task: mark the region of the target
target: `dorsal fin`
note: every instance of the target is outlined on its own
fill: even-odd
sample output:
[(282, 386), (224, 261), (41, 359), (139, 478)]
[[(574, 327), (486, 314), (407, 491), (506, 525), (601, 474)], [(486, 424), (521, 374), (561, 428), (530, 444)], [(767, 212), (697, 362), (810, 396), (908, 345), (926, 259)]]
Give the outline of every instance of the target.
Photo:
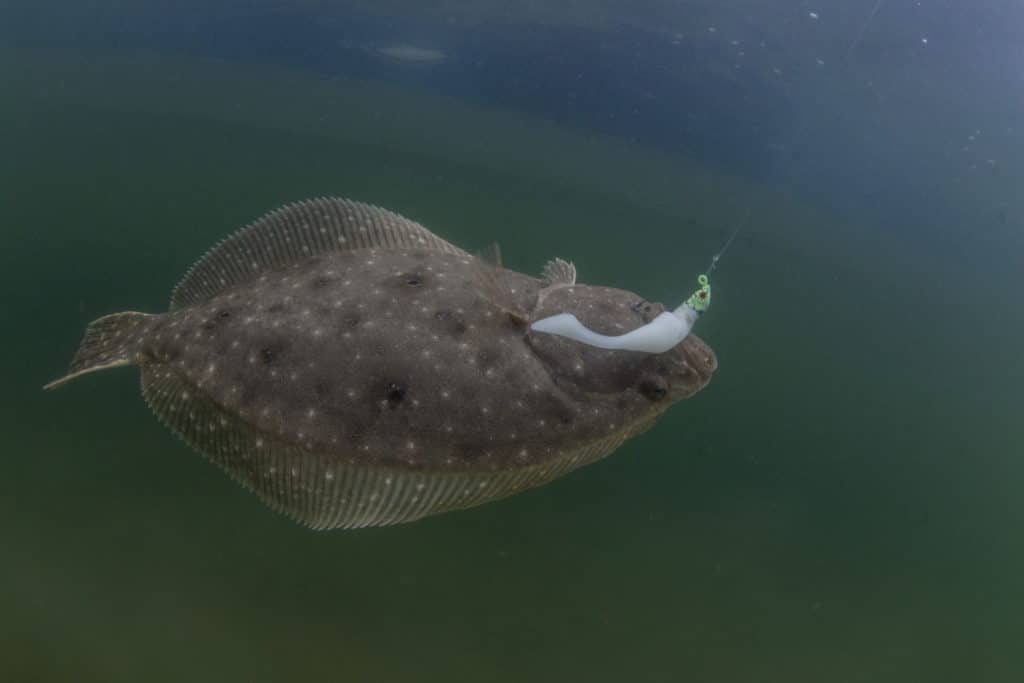
[(223, 240), (193, 265), (172, 293), (171, 310), (207, 301), (229, 287), (254, 280), (263, 272), (288, 265), (324, 253), (369, 248), (419, 248), (464, 255), (464, 251), (435, 235), (423, 226), (390, 211), (371, 205), (339, 198), (318, 198), (288, 205), (274, 210)]
[(549, 286), (558, 285), (574, 285), (576, 282), (576, 270), (574, 264), (557, 257), (548, 261), (543, 270), (543, 276)]

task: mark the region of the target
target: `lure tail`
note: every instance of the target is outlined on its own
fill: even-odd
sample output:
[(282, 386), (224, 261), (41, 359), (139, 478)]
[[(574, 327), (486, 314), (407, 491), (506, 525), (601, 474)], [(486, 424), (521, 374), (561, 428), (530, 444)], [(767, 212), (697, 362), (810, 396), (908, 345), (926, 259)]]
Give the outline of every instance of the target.
[(67, 375), (45, 385), (46, 390), (55, 388), (81, 375), (104, 369), (137, 363), (141, 338), (152, 315), (138, 312), (124, 312), (105, 316), (96, 320), (89, 324), (79, 348), (72, 360)]

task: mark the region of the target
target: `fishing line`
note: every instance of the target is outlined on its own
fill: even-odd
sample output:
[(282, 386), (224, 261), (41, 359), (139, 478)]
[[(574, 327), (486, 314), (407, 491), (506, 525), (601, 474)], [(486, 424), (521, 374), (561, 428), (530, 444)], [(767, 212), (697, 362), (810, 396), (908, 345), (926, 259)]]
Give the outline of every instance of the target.
[(877, 1), (864, 24), (861, 27), (855, 38), (850, 45), (844, 58), (844, 64), (848, 63), (850, 58), (854, 51), (861, 41), (866, 31), (883, 4), (886, 0), (877, 0)]
[[(877, 15), (887, 0), (877, 0), (849, 46), (843, 60), (843, 64), (848, 66), (850, 59)], [(738, 234), (745, 229), (750, 219), (751, 210), (748, 204), (744, 218), (732, 233), (720, 251), (713, 256), (709, 265), (705, 272), (705, 276), (711, 274), (717, 266), (718, 262), (731, 245)], [(803, 123), (796, 129), (802, 132), (809, 126), (805, 116)]]
[(738, 234), (746, 227), (751, 215), (751, 210), (748, 206), (744, 218), (741, 222), (734, 230), (722, 248), (717, 253), (713, 255), (708, 268), (704, 271), (705, 275), (709, 275), (714, 271), (718, 264), (718, 262), (732, 244)]

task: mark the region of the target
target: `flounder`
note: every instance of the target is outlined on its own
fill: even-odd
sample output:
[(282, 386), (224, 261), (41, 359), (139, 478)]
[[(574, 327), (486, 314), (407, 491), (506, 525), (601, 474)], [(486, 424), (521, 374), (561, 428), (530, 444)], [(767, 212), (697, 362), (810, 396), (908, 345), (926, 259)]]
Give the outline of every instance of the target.
[(499, 261), (473, 256), (412, 221), (377, 207), (342, 199), (314, 199), (276, 209), (219, 243), (192, 267), (173, 292), (168, 313), (116, 312), (91, 323), (66, 376), (46, 386), (51, 388), (86, 373), (117, 366), (139, 365), (145, 401), (166, 425), (272, 507), (315, 529), (390, 525), (496, 500), (546, 483), (605, 456), (652, 425), (675, 402), (690, 397), (708, 383), (718, 364), (712, 349), (689, 331), (694, 312), (683, 333), (654, 348), (629, 342), (671, 322), (672, 313), (626, 290), (577, 284), (574, 265), (560, 259), (551, 260), (540, 279), (502, 268)]

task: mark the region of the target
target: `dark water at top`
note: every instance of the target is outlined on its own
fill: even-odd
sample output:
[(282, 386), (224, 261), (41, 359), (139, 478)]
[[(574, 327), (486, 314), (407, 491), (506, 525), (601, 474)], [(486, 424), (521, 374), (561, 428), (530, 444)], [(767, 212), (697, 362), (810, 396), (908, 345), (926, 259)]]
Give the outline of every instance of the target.
[[(336, 6), (314, 3), (160, 7), (117, 3), (4, 9), (0, 30), (2, 283), (5, 372), (0, 401), (7, 472), (0, 483), (0, 681), (65, 681), (1019, 681), (1022, 677), (1024, 429), (1020, 425), (1024, 291), (1020, 143), (1020, 11), (1012, 4), (908, 3), (864, 3), (596, 4), (588, 10), (551, 4), (539, 14), (482, 6)], [(274, 206), (318, 194), (348, 196), (397, 209), (471, 251), (498, 239), (508, 266), (533, 273), (552, 255), (574, 259), (584, 282), (625, 287), (675, 306), (736, 224), (746, 225), (715, 274), (715, 303), (697, 330), (717, 351), (721, 368), (709, 387), (605, 461), (508, 501), (393, 528), (313, 534), (274, 514), (165, 432), (140, 400), (136, 370), (102, 373), (48, 395), (39, 387), (62, 372), (87, 321), (114, 310), (161, 311), (182, 272), (216, 240)], [(439, 51), (435, 60), (387, 57), (381, 50), (399, 44)]]

